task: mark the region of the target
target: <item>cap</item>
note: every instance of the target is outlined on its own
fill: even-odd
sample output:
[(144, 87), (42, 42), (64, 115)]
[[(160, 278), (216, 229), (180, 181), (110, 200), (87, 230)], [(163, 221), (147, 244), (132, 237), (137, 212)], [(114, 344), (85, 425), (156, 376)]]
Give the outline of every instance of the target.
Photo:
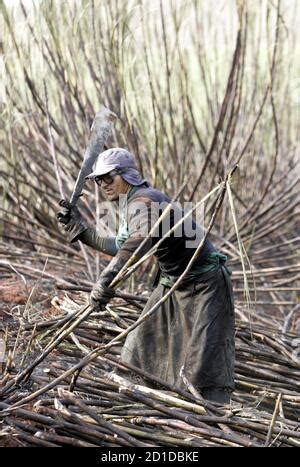
[(111, 148), (99, 154), (98, 158), (96, 162), (94, 171), (85, 178), (88, 179), (95, 179), (95, 177), (107, 174), (111, 171), (117, 169), (121, 170), (120, 174), (122, 178), (132, 185), (140, 185), (147, 182), (143, 180), (140, 174), (137, 169), (136, 163), (134, 157), (130, 152), (125, 149), (121, 148)]

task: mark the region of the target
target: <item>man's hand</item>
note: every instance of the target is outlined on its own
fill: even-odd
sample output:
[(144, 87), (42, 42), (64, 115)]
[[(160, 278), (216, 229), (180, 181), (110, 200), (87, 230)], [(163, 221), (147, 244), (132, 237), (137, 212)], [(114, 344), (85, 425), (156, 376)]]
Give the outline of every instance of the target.
[(59, 205), (64, 208), (64, 209), (56, 214), (59, 223), (63, 226), (64, 230), (68, 233), (69, 241), (72, 243), (76, 241), (83, 232), (87, 230), (88, 227), (82, 218), (77, 206), (71, 205), (68, 201), (64, 200), (60, 200)]
[(110, 301), (110, 299), (114, 297), (115, 293), (114, 289), (113, 288), (109, 288), (108, 285), (109, 281), (105, 278), (101, 279), (101, 277), (99, 281), (95, 283), (91, 292), (89, 301), (91, 306), (98, 308), (101, 310), (105, 308), (106, 304)]
[(99, 278), (95, 284), (90, 295), (90, 302), (91, 306), (100, 308), (100, 310), (105, 308), (106, 304), (115, 296), (115, 290), (109, 286), (118, 273), (126, 263), (127, 259), (121, 257), (117, 254), (111, 261), (107, 267), (103, 270)]

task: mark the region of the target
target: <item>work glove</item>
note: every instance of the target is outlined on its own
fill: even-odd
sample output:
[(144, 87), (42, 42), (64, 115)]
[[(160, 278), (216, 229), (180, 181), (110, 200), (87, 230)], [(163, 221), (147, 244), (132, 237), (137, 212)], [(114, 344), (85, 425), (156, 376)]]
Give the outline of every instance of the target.
[(113, 288), (108, 288), (109, 282), (106, 277), (102, 279), (99, 279), (94, 285), (91, 292), (89, 301), (91, 306), (99, 310), (103, 310), (109, 301), (115, 296), (115, 292)]
[(56, 214), (59, 223), (62, 225), (68, 236), (70, 243), (72, 243), (78, 240), (81, 234), (87, 230), (88, 226), (82, 218), (77, 206), (71, 205), (68, 201), (64, 200), (60, 200), (59, 205), (64, 208), (64, 209)]
[(100, 276), (98, 280), (95, 284), (90, 295), (90, 305), (101, 310), (105, 308), (106, 304), (115, 296), (115, 289), (108, 287), (113, 280), (126, 262), (128, 258), (124, 257), (125, 258), (121, 257), (117, 254), (103, 271)]

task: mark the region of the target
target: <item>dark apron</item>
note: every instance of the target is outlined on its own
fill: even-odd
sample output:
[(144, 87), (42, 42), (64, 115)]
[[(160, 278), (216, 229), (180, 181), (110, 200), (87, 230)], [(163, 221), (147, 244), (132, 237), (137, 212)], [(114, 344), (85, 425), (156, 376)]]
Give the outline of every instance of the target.
[[(229, 270), (221, 262), (217, 269), (201, 275), (201, 279), (195, 280), (176, 290), (161, 306), (153, 315), (128, 335), (121, 353), (122, 361), (129, 363), (173, 385), (186, 388), (180, 376), (180, 371), (183, 366), (185, 377), (199, 390), (213, 387), (224, 388), (234, 390), (234, 361), (235, 357), (234, 342), (234, 310), (233, 295)], [(160, 283), (150, 297), (141, 315), (143, 315), (159, 300), (163, 297), (168, 290), (168, 286)]]

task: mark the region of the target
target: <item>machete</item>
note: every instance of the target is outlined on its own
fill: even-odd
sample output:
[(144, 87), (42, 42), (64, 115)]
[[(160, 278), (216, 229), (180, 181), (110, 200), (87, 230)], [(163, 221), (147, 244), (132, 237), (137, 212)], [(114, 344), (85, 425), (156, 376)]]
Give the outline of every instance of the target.
[(104, 147), (112, 130), (115, 121), (118, 117), (113, 112), (103, 106), (100, 111), (96, 115), (91, 127), (89, 139), (87, 147), (85, 151), (83, 162), (75, 184), (73, 192), (70, 199), (70, 204), (75, 207), (82, 191), (86, 176), (90, 174), (97, 157), (104, 149)]

